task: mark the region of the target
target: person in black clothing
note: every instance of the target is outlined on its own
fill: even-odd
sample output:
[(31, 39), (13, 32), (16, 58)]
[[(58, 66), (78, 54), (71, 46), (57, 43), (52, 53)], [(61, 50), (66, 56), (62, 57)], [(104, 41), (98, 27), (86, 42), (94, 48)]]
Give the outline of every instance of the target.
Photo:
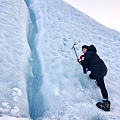
[[(101, 91), (103, 98), (103, 102), (101, 102), (103, 103), (99, 102), (95, 105), (98, 105), (96, 106), (106, 111), (110, 111), (110, 101), (108, 99), (108, 94), (107, 90), (105, 86), (104, 79), (104, 77), (107, 73), (107, 68), (105, 64), (102, 59), (98, 56), (97, 51), (94, 45), (86, 46), (88, 45), (84, 45), (82, 46), (82, 50), (84, 54), (85, 55), (81, 55), (80, 58), (79, 60), (78, 58), (78, 62), (82, 65), (84, 74), (88, 73), (87, 72), (87, 71), (91, 71), (91, 74), (88, 76), (92, 79), (95, 79), (97, 84), (99, 87)], [(83, 58), (85, 59), (82, 59)]]

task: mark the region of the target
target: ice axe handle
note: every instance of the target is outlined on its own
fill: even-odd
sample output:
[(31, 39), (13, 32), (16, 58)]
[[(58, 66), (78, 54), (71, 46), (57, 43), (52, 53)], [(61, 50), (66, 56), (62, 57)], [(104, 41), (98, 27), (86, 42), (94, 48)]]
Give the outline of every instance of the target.
[(74, 44), (72, 48), (74, 49), (75, 53), (75, 54), (78, 60), (78, 56), (76, 50), (74, 46), (76, 44)]

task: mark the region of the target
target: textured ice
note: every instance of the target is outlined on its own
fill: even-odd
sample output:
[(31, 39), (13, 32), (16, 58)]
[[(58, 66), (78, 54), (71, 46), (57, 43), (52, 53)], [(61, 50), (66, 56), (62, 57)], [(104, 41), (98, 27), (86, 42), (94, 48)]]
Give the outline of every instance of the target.
[[(119, 61), (120, 53), (119, 55), (120, 47), (120, 33), (116, 31), (109, 29), (90, 18), (76, 9), (70, 6), (64, 2), (60, 0), (36, 0), (31, 3), (30, 7), (32, 11), (34, 11), (36, 17), (36, 21), (38, 32), (35, 38), (36, 44), (36, 48), (41, 66), (42, 76), (42, 80), (41, 78), (42, 83), (39, 89), (40, 94), (42, 95), (44, 116), (42, 116), (39, 118), (51, 120), (57, 119), (64, 120), (74, 120), (72, 119), (81, 120), (105, 120), (110, 119), (110, 120), (114, 119), (118, 120), (120, 117), (119, 113), (120, 109), (119, 98), (120, 93), (119, 90), (120, 86), (119, 75), (120, 70), (119, 67)], [(78, 55), (82, 54), (81, 53), (81, 46), (84, 44), (89, 44), (87, 45), (93, 44), (97, 47), (99, 55), (105, 62), (108, 67), (108, 74), (105, 78), (105, 82), (109, 93), (109, 98), (112, 104), (111, 107), (111, 112), (106, 113), (96, 108), (95, 104), (102, 99), (99, 89), (88, 77), (88, 74), (86, 75), (83, 74), (81, 66), (76, 62), (76, 58), (73, 51), (71, 49), (73, 43), (77, 43), (76, 47)], [(37, 118), (39, 115), (36, 114), (34, 117)]]
[[(0, 0), (0, 26), (1, 30), (0, 35), (0, 95), (0, 116), (0, 120), (28, 120), (29, 116), (35, 120), (120, 120), (120, 90), (120, 66), (119, 62), (120, 54), (120, 33), (116, 31), (109, 29), (95, 21), (81, 12), (66, 3), (61, 0), (14, 0)], [(81, 49), (82, 44), (93, 44), (97, 47), (98, 53), (105, 62), (108, 67), (108, 73), (105, 79), (106, 86), (108, 90), (109, 96), (111, 103), (111, 112), (105, 112), (98, 109), (95, 104), (102, 99), (99, 88), (95, 85), (93, 81), (88, 78), (89, 72), (85, 75), (83, 74), (81, 66), (77, 63), (75, 54), (73, 50), (70, 49), (75, 42), (78, 55), (82, 54)]]
[(23, 0), (19, 0), (19, 2), (15, 0), (0, 0), (0, 116), (5, 114), (18, 117), (29, 117), (29, 113), (27, 96), (26, 91), (26, 77), (27, 71), (29, 64), (28, 59), (30, 55), (30, 51), (27, 39), (27, 35), (28, 23), (29, 13), (27, 8), (26, 5)]

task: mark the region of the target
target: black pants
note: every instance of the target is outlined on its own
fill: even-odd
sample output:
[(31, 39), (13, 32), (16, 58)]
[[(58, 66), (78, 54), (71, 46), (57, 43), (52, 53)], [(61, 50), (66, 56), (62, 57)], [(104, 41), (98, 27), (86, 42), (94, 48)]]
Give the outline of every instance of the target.
[(107, 73), (107, 71), (98, 71), (93, 73), (92, 73), (88, 76), (92, 79), (96, 79), (97, 82), (102, 94), (103, 98), (104, 99), (108, 99), (108, 94), (107, 90), (105, 86), (104, 79), (104, 77)]

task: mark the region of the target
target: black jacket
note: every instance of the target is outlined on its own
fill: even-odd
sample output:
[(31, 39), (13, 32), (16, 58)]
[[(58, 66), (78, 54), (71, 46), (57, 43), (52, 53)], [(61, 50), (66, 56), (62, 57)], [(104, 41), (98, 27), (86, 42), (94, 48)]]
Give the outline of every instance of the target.
[(84, 55), (84, 60), (81, 61), (81, 66), (82, 64), (84, 73), (88, 73), (87, 72), (86, 68), (87, 69), (90, 71), (92, 72), (90, 73), (93, 73), (99, 71), (107, 71), (107, 68), (105, 64), (102, 59), (99, 59), (101, 58), (97, 55), (97, 51), (94, 45), (90, 45), (87, 50), (87, 51)]

